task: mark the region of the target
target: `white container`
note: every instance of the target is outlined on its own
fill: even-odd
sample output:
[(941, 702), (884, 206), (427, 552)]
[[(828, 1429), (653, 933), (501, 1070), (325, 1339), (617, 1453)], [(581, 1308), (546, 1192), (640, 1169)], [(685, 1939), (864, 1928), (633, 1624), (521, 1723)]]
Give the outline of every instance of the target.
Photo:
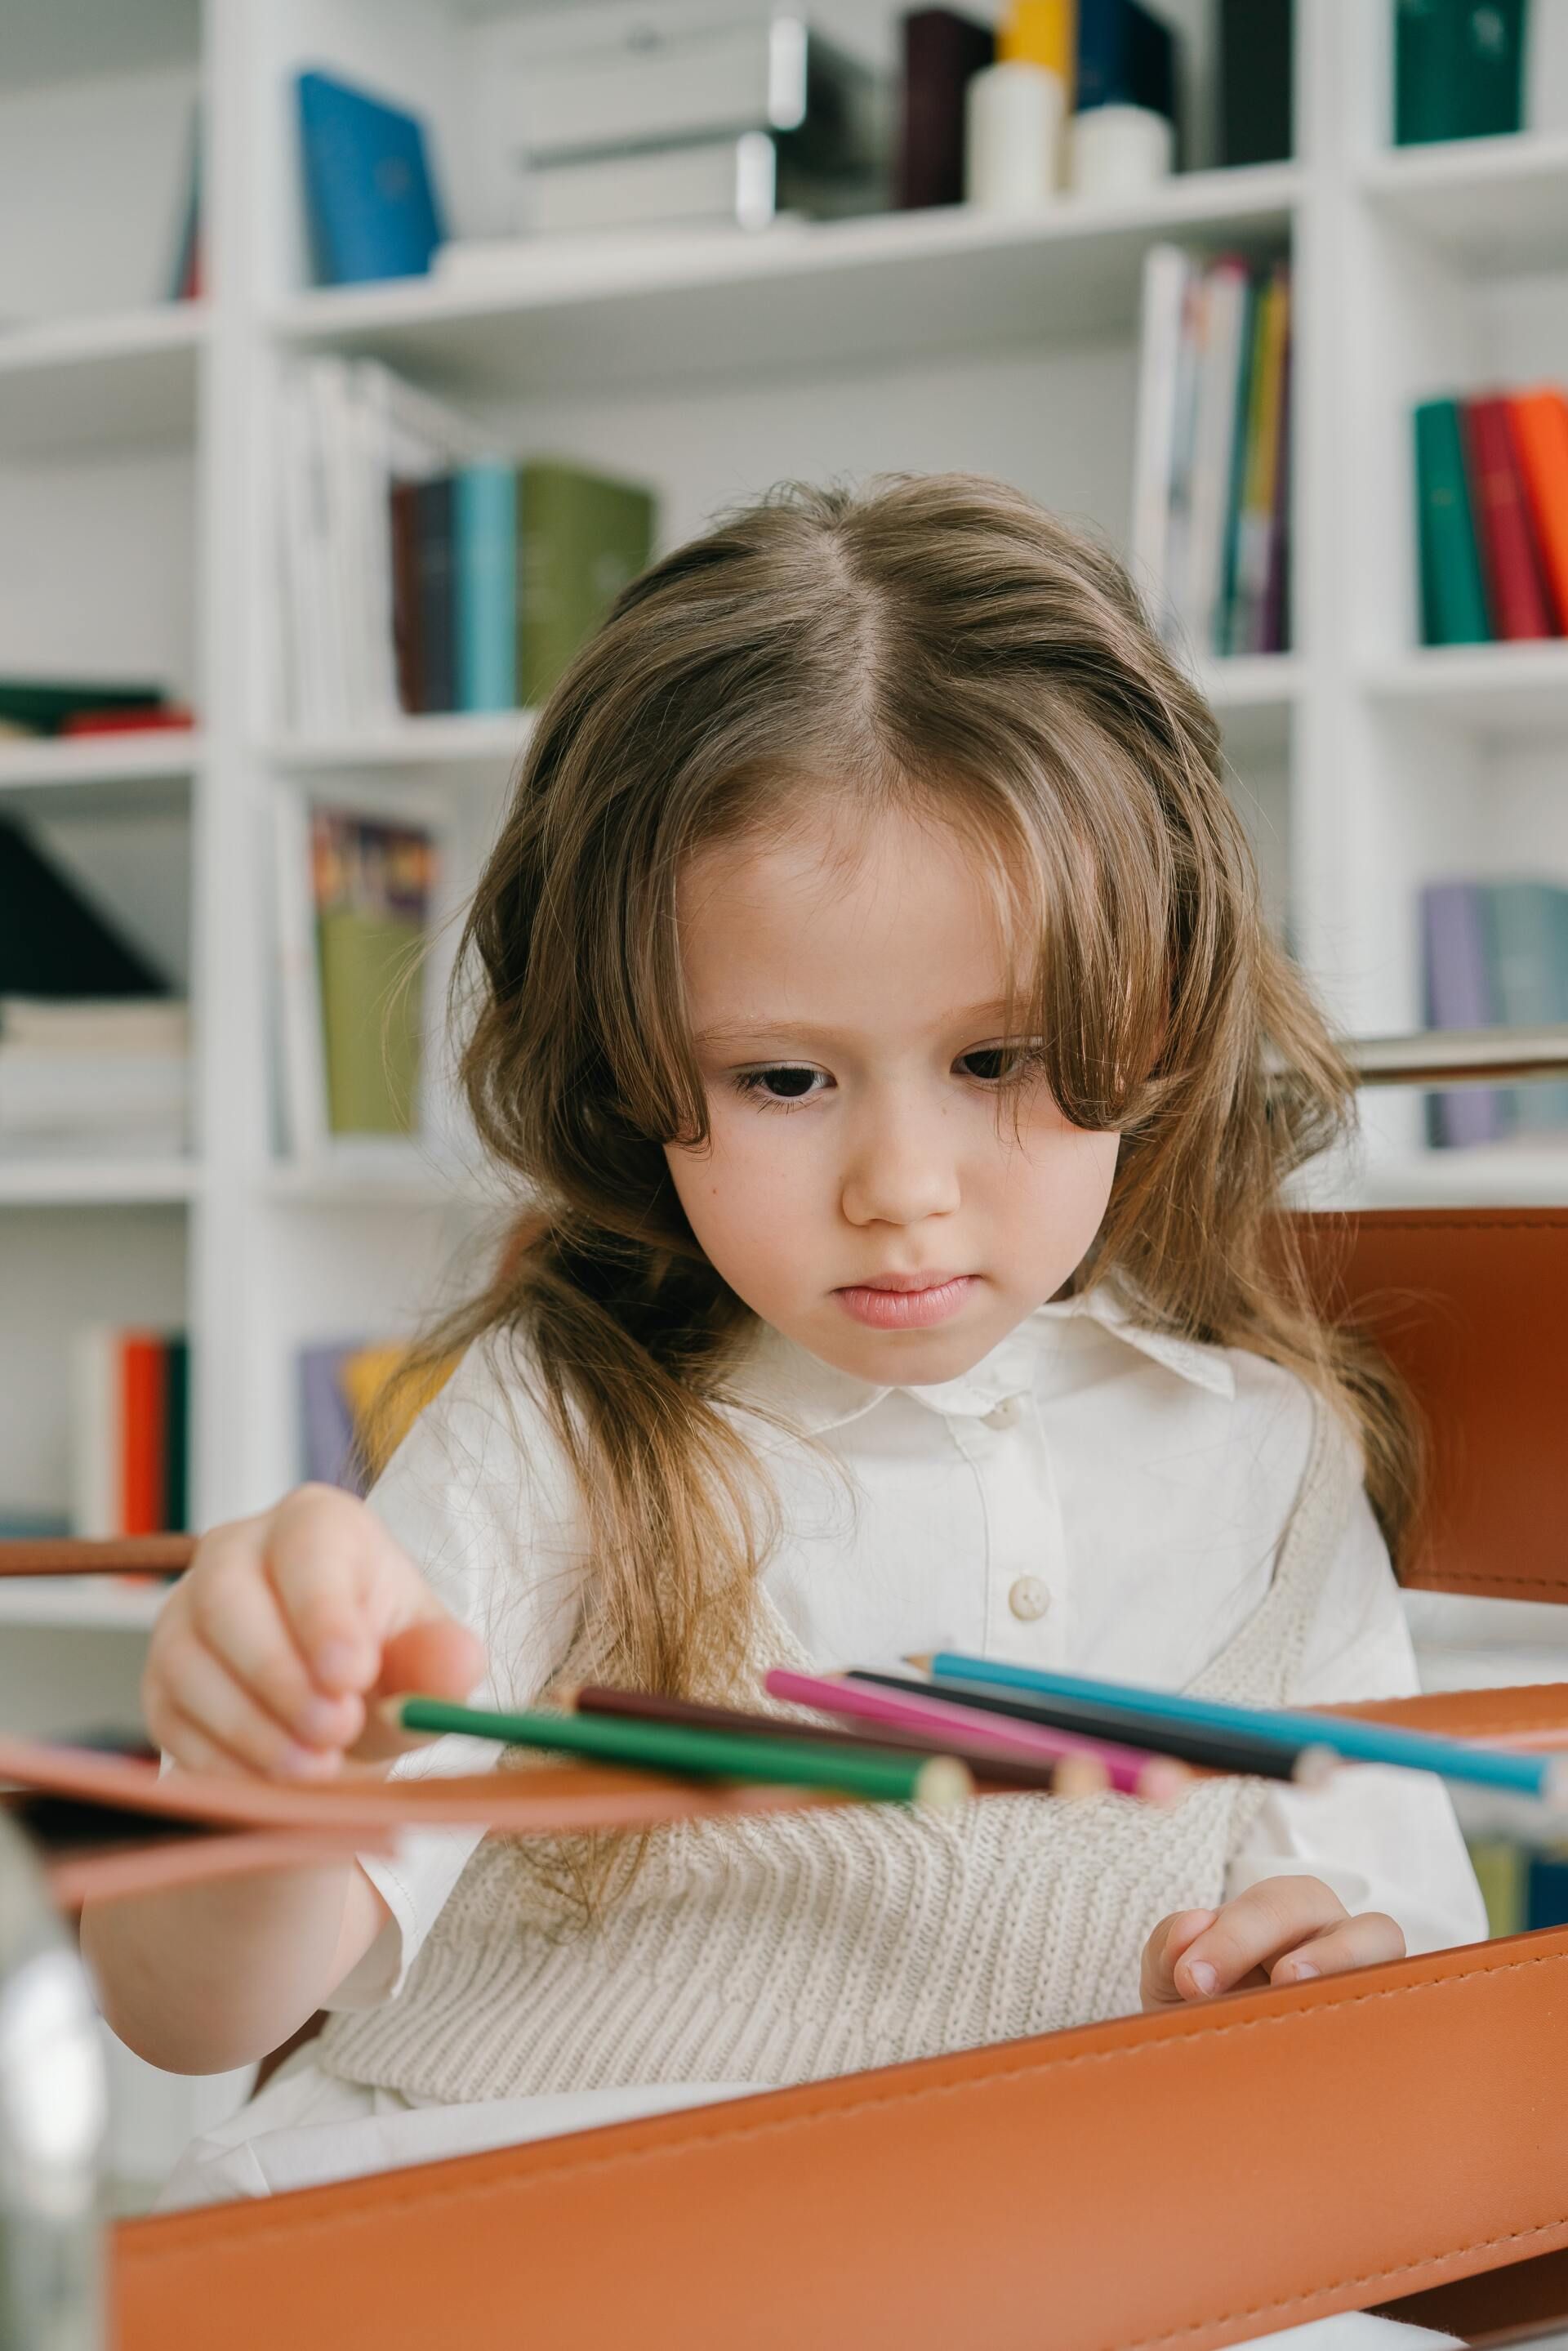
[(1070, 185), (1074, 193), (1103, 199), (1135, 197), (1169, 176), (1174, 167), (1174, 127), (1167, 117), (1152, 110), (1127, 104), (1112, 104), (1078, 112), (1073, 119), (1068, 138)]
[(1062, 78), (1044, 66), (1022, 60), (1009, 60), (982, 68), (971, 78), (966, 92), (965, 190), (967, 202), (990, 212), (1027, 213), (1053, 204), (1058, 199), (1063, 172), (1066, 101)]

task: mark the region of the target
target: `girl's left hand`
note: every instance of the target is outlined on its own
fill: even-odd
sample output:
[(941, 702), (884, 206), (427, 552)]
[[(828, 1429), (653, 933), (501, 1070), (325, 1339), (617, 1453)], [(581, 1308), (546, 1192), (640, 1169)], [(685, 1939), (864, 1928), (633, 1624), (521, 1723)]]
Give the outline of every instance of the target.
[(1217, 1910), (1189, 1910), (1171, 1915), (1153, 1929), (1143, 1952), (1140, 1991), (1145, 2012), (1179, 2006), (1244, 1988), (1299, 1981), (1401, 1958), (1406, 1949), (1404, 1934), (1393, 1918), (1379, 1913), (1351, 1915), (1326, 1884), (1311, 1876), (1282, 1876), (1262, 1880)]

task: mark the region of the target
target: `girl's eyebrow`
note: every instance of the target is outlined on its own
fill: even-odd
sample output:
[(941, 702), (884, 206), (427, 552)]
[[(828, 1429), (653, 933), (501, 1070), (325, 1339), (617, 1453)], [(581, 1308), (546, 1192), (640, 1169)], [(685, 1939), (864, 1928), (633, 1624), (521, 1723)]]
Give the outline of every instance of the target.
[[(805, 1042), (831, 1047), (851, 1041), (849, 1032), (781, 1018), (773, 1020), (754, 1019), (742, 1022), (711, 1024), (694, 1032), (693, 1042), (697, 1047), (736, 1046), (750, 1040), (784, 1036)], [(944, 1025), (966, 1026), (990, 1019), (1001, 1019), (1006, 1008), (1002, 999), (998, 998), (944, 1016)]]

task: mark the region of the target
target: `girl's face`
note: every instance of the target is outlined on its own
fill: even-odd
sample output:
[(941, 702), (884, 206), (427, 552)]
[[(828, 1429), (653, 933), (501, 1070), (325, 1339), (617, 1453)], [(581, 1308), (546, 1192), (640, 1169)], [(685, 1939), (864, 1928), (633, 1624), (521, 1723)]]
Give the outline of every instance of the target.
[(689, 1011), (711, 1123), (705, 1146), (665, 1145), (672, 1178), (695, 1238), (716, 1270), (756, 1313), (821, 1359), (878, 1385), (940, 1383), (962, 1374), (1070, 1277), (1096, 1236), (1111, 1189), (1118, 1135), (1073, 1128), (1036, 1074), (1015, 1104), (997, 1098), (996, 1073), (1033, 1040), (1003, 1033), (1004, 950), (987, 886), (969, 848), (954, 834), (901, 811), (851, 820), (826, 797), (783, 846), (744, 839), (699, 853), (682, 877), (677, 903)]

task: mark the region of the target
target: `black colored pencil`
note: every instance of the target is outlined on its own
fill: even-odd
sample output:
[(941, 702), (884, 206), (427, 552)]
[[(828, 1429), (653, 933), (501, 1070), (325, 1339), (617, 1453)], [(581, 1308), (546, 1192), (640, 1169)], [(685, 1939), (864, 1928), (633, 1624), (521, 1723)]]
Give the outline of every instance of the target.
[(978, 1783), (1068, 1797), (1103, 1792), (1108, 1782), (1103, 1768), (1087, 1758), (1065, 1758), (1054, 1764), (1003, 1757), (944, 1735), (938, 1745), (917, 1733), (880, 1725), (873, 1734), (838, 1722), (830, 1727), (701, 1702), (671, 1698), (606, 1686), (586, 1685), (556, 1691), (557, 1701), (571, 1710), (752, 1733), (788, 1741), (834, 1745), (857, 1744), (901, 1753), (948, 1754), (968, 1764)]
[(1321, 1784), (1334, 1770), (1334, 1758), (1323, 1748), (1307, 1743), (1292, 1748), (1238, 1730), (1209, 1729), (1085, 1699), (1038, 1697), (944, 1677), (940, 1683), (878, 1671), (850, 1669), (848, 1678), (929, 1697), (938, 1697), (1056, 1729), (1105, 1737), (1211, 1771), (1294, 1782), (1303, 1785)]

